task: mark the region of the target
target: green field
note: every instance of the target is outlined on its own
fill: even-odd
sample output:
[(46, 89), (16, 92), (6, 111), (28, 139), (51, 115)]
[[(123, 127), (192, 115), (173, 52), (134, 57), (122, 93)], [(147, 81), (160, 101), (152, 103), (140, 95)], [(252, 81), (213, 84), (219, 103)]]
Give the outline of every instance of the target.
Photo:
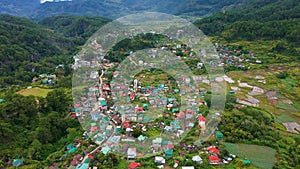
[(283, 115), (277, 116), (277, 119), (276, 117), (275, 122), (281, 122), (279, 123), (290, 122), (297, 122), (295, 121), (297, 120), (292, 117), (286, 114), (281, 114)]
[(240, 158), (245, 158), (250, 160), (252, 164), (258, 167), (266, 169), (272, 168), (276, 161), (275, 156), (277, 151), (269, 147), (263, 146), (252, 145), (244, 144), (240, 144), (224, 143), (226, 149), (231, 153), (236, 155)]
[(54, 89), (44, 89), (36, 87), (34, 88), (29, 88), (22, 90), (16, 93), (26, 96), (30, 96), (30, 95), (38, 97), (42, 97), (45, 98), (49, 92), (53, 90)]

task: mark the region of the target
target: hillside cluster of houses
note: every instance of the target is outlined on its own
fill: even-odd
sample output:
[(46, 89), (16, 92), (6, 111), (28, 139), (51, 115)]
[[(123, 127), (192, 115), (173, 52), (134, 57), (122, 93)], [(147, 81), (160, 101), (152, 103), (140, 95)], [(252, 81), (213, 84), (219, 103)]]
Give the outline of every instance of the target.
[[(197, 127), (204, 131), (206, 127), (206, 118), (199, 113), (199, 105), (207, 105), (203, 98), (207, 89), (199, 88), (190, 85), (192, 80), (198, 83), (205, 83), (207, 84), (223, 82), (234, 83), (234, 81), (226, 75), (221, 77), (210, 78), (203, 76), (188, 77), (180, 74), (178, 76), (180, 88), (175, 88), (171, 86), (170, 81), (156, 86), (144, 86), (140, 80), (136, 79), (131, 83), (126, 82), (118, 84), (109, 82), (105, 75), (111, 74), (115, 77), (119, 76), (120, 72), (103, 72), (118, 65), (118, 63), (111, 63), (102, 56), (88, 61), (81, 59), (80, 55), (74, 56), (75, 64), (72, 66), (75, 71), (85, 67), (96, 70), (90, 71), (88, 75), (83, 77), (83, 80), (96, 82), (88, 87), (86, 96), (81, 96), (79, 100), (75, 103), (71, 113), (74, 118), (85, 119), (83, 126), (86, 130), (84, 136), (93, 140), (102, 147), (96, 152), (100, 152), (105, 155), (115, 151), (123, 153), (127, 159), (133, 161), (128, 168), (138, 168), (141, 164), (134, 162), (138, 157), (142, 157), (149, 152), (154, 153), (163, 152), (164, 156), (155, 156), (154, 161), (159, 167), (163, 167), (168, 159), (173, 157), (175, 141), (173, 140), (178, 140), (185, 131), (194, 128), (195, 122), (199, 123)], [(221, 53), (221, 60), (227, 64), (231, 64), (240, 67), (242, 62), (249, 62), (246, 58), (232, 56), (232, 52), (223, 47), (216, 44), (216, 46)], [(217, 164), (228, 163), (233, 159), (219, 159), (219, 150), (215, 147), (209, 147), (206, 152), (210, 154), (209, 158), (210, 164)], [(129, 105), (113, 105), (112, 100), (116, 97), (111, 94), (113, 90), (118, 97), (123, 97), (128, 101)], [(77, 156), (73, 161), (71, 166), (82, 169), (85, 162), (79, 162), (82, 157)], [(172, 95), (186, 96), (184, 101), (177, 100), (177, 97), (170, 97), (164, 98), (160, 96), (165, 93)], [(147, 137), (154, 127), (161, 133), (155, 137)], [(187, 109), (179, 109), (181, 102), (187, 102), (192, 106)], [(155, 123), (155, 118), (164, 118), (169, 120), (169, 124), (161, 122)], [(198, 154), (191, 159), (196, 162), (202, 163), (202, 159)], [(138, 136), (133, 136), (136, 130), (142, 131)], [(180, 164), (175, 161), (174, 168), (177, 168)], [(148, 150), (141, 150), (140, 146), (146, 148), (148, 144)], [(149, 110), (158, 113), (149, 113)], [(252, 92), (260, 92), (259, 89)], [(200, 62), (198, 66), (203, 67)], [(139, 76), (146, 76), (144, 73)], [(234, 51), (236, 54), (240, 51)], [(164, 134), (169, 137), (163, 137)]]
[(263, 61), (259, 60), (256, 55), (252, 53), (247, 51), (247, 52), (242, 51), (244, 50), (233, 49), (233, 50), (228, 47), (227, 44), (223, 44), (215, 43), (215, 47), (218, 53), (220, 58), (220, 62), (218, 64), (221, 66), (232, 66), (238, 68), (246, 69), (250, 69), (249, 65), (250, 63), (255, 64), (261, 64), (262, 62)]

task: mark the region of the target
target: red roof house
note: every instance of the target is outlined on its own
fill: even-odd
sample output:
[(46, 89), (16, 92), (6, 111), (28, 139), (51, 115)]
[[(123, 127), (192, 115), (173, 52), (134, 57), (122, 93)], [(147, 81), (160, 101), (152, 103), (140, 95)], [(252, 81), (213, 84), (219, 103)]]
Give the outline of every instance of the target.
[(198, 119), (198, 121), (201, 121), (206, 122), (206, 118), (202, 116), (199, 116)]
[(135, 96), (132, 92), (130, 95), (130, 99), (133, 100), (134, 100)]
[(211, 164), (218, 164), (220, 161), (219, 157), (217, 156), (209, 156), (210, 165)]
[(218, 154), (219, 152), (219, 151), (216, 147), (212, 146), (208, 148), (209, 152), (212, 154)]
[(141, 166), (141, 164), (136, 162), (132, 162), (132, 164), (131, 162), (128, 169), (136, 169)]
[(130, 128), (131, 126), (130, 127), (130, 122), (129, 121), (125, 121), (123, 124), (123, 128)]

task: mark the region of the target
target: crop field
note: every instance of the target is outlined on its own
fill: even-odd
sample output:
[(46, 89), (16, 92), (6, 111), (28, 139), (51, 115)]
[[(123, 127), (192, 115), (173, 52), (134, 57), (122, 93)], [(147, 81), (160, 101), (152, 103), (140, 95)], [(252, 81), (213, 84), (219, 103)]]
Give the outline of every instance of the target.
[(278, 122), (282, 122), (280, 123), (287, 122), (296, 122), (296, 120), (292, 117), (286, 114), (283, 114), (279, 116), (278, 115), (275, 121)]
[(272, 168), (276, 161), (275, 157), (276, 153), (276, 150), (269, 147), (263, 146), (252, 145), (244, 144), (240, 144), (224, 143), (225, 146), (227, 150), (231, 153), (236, 155), (240, 158), (245, 158), (250, 160), (252, 164), (258, 167), (266, 169)]
[(36, 87), (34, 88), (29, 88), (22, 90), (16, 93), (26, 96), (30, 96), (30, 95), (38, 97), (42, 97), (45, 98), (49, 92), (53, 90), (54, 89), (44, 89)]

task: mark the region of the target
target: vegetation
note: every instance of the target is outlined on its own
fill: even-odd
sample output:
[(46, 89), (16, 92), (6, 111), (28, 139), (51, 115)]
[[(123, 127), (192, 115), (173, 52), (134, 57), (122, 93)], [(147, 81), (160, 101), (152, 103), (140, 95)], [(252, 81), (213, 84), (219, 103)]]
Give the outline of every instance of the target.
[(86, 17), (63, 16), (43, 19), (39, 24), (28, 19), (10, 16), (8, 15), (0, 15), (0, 42), (1, 46), (0, 51), (0, 87), (13, 84), (21, 85), (32, 81), (32, 78), (44, 73), (49, 74), (56, 71), (55, 67), (60, 64), (66, 65), (64, 71), (59, 73), (64, 76), (70, 75), (69, 64), (72, 63), (71, 57), (73, 53), (79, 50), (78, 46), (83, 45), (89, 36), (90, 36), (104, 24), (110, 20), (97, 17), (94, 18)]
[(53, 90), (54, 89), (45, 89), (34, 87), (36, 88), (28, 88), (20, 91), (17, 93), (25, 96), (30, 96), (41, 97), (45, 98), (49, 92)]
[(273, 149), (269, 147), (252, 145), (244, 144), (238, 144), (224, 143), (226, 148), (230, 153), (235, 154), (241, 158), (250, 160), (254, 165), (259, 167), (262, 168), (272, 168), (276, 161), (275, 154), (276, 156), (276, 150)]
[[(273, 49), (279, 51), (290, 49), (287, 51), (291, 55), (295, 56), (299, 56), (299, 52), (295, 50), (295, 47), (299, 46), (300, 25), (299, 14), (299, 1), (289, 0), (282, 1), (280, 0), (273, 1), (263, 0), (254, 0), (245, 2), (238, 10), (234, 11), (227, 11), (224, 13), (217, 13), (211, 16), (201, 19), (197, 20), (195, 23), (205, 34), (210, 35), (216, 35), (221, 36), (225, 38), (230, 41), (249, 40), (266, 39), (270, 40), (279, 39), (285, 39), (290, 43), (287, 45), (281, 45)], [(299, 61), (299, 57), (297, 58)]]
[[(121, 10), (127, 14), (126, 4), (136, 11), (144, 10), (148, 6), (152, 6), (151, 10), (166, 11), (184, 15), (190, 15), (201, 16), (221, 10), (231, 10), (200, 19), (194, 23), (208, 35), (213, 37), (213, 42), (227, 43), (230, 50), (239, 50), (243, 53), (248, 54), (253, 51), (263, 63), (259, 65), (255, 64), (249, 64), (254, 74), (263, 74), (266, 78), (267, 84), (259, 84), (243, 74), (249, 75), (249, 70), (226, 66), (225, 70), (235, 81), (240, 79), (268, 90), (273, 90), (277, 92), (280, 103), (275, 106), (267, 105), (267, 99), (262, 96), (257, 96), (261, 101), (260, 108), (250, 107), (236, 108), (236, 98), (243, 94), (228, 95), (222, 122), (217, 129), (224, 134), (224, 140), (219, 142), (222, 154), (234, 153), (240, 157), (250, 159), (255, 166), (269, 168), (299, 168), (300, 140), (299, 135), (288, 133), (281, 123), (285, 122), (298, 121), (300, 105), (299, 90), (300, 75), (299, 66), (299, 32), (300, 28), (299, 11), (299, 0), (277, 0), (273, 1), (265, 0), (238, 1), (228, 0), (219, 2), (213, 0), (205, 1), (201, 6), (197, 0), (177, 1), (166, 1), (164, 5), (160, 5), (157, 0), (139, 2), (135, 1), (105, 1), (97, 4), (95, 0), (90, 0), (87, 4), (79, 0), (72, 4), (67, 2), (56, 12), (58, 3), (43, 4), (33, 15), (42, 18), (51, 12), (57, 14), (69, 8), (72, 14), (81, 14), (88, 9), (98, 8), (98, 10), (87, 14), (92, 15), (106, 14), (110, 16), (117, 16), (116, 11)], [(99, 17), (72, 16), (66, 15), (46, 18), (37, 22), (28, 19), (6, 15), (0, 15), (0, 133), (0, 168), (5, 167), (9, 160), (19, 158), (25, 159), (25, 168), (42, 168), (59, 161), (61, 168), (73, 159), (69, 156), (64, 156), (66, 145), (81, 137), (82, 130), (77, 120), (71, 119), (69, 111), (72, 105), (70, 89), (72, 73), (70, 66), (73, 56), (93, 33), (110, 20)], [(147, 48), (164, 46), (172, 47), (173, 43), (161, 35), (143, 34), (120, 42), (105, 56), (111, 61), (122, 61), (133, 51)], [(117, 155), (111, 153), (105, 156), (98, 152), (92, 162), (100, 168), (128, 168), (128, 162)], [(182, 165), (193, 165), (197, 167), (208, 167), (208, 155), (200, 155), (205, 159), (202, 165), (194, 163), (188, 159), (200, 152), (183, 150), (181, 146), (175, 146), (174, 159), (166, 161), (168, 165), (173, 166), (173, 160), (179, 160)], [(159, 70), (152, 70), (152, 76), (143, 80), (145, 85), (158, 84), (162, 81), (171, 80), (170, 76)], [(40, 81), (32, 82), (33, 77), (43, 74), (53, 74), (58, 77), (54, 85), (45, 87)], [(209, 112), (211, 94), (209, 90), (203, 98), (208, 106), (200, 106), (200, 111), (205, 117)], [(206, 73), (204, 69), (200, 70), (196, 69), (197, 59), (192, 59), (185, 62), (197, 75)], [(187, 143), (191, 143), (198, 138), (199, 129), (193, 128), (189, 136), (182, 140)], [(254, 167), (245, 165), (239, 158), (225, 167), (241, 168)], [(145, 168), (154, 168), (153, 159), (142, 158), (137, 160), (142, 163)], [(87, 151), (92, 143), (86, 140), (78, 151), (82, 154)], [(178, 56), (187, 56), (191, 50), (186, 47), (186, 53), (176, 49)], [(158, 135), (160, 130), (149, 129), (146, 135)], [(216, 138), (212, 138), (203, 145), (207, 146), (216, 143)], [(137, 137), (143, 132), (135, 129), (132, 136)], [(0, 3), (0, 12), (4, 7), (3, 3), (10, 3), (6, 0)], [(282, 102), (288, 99), (294, 101), (292, 105)], [(248, 93), (248, 89), (241, 89), (242, 94)], [(184, 151), (184, 155), (179, 157), (179, 150)], [(110, 80), (113, 75), (105, 74)], [(63, 68), (55, 68), (62, 63)], [(266, 153), (256, 153), (257, 149)], [(175, 9), (169, 8), (172, 3)], [(265, 158), (269, 163), (260, 160)], [(34, 87), (25, 89), (28, 85)], [(26, 1), (25, 6), (30, 3)]]
[(47, 17), (37, 23), (50, 28), (56, 31), (66, 37), (72, 37), (72, 39), (75, 43), (76, 45), (80, 45), (84, 44), (87, 39), (88, 38), (94, 34), (99, 28), (110, 21), (109, 19), (100, 17), (75, 16), (67, 15), (59, 15), (61, 16)]
[(224, 1), (208, 0), (166, 0), (162, 4), (160, 0), (124, 0), (120, 1), (110, 0), (103, 1), (95, 0), (74, 0), (71, 2), (64, 2), (48, 3), (40, 4), (38, 0), (25, 0), (21, 2), (15, 1), (4, 0), (0, 2), (0, 6), (1, 12), (10, 14), (14, 15), (25, 16), (38, 20), (45, 18), (45, 17), (59, 15), (68, 13), (74, 15), (104, 16), (111, 18), (116, 18), (137, 12), (144, 11), (154, 11), (173, 14), (192, 17), (200, 17), (204, 16), (223, 10), (228, 10), (244, 2), (241, 0), (228, 0)]
[(55, 89), (47, 94), (46, 98), (30, 96), (24, 96), (14, 93), (14, 91), (6, 91), (4, 96), (5, 102), (0, 103), (0, 114), (1, 118), (0, 123), (1, 128), (0, 135), (1, 133), (0, 146), (0, 165), (2, 165), (10, 159), (20, 158), (24, 158), (27, 164), (34, 164), (45, 163), (42, 165), (51, 165), (46, 161), (44, 161), (48, 156), (64, 147), (68, 142), (72, 142), (79, 135), (81, 130), (80, 126), (76, 120), (72, 119), (68, 116), (68, 109), (71, 103), (70, 97), (70, 93), (66, 93), (66, 89)]

